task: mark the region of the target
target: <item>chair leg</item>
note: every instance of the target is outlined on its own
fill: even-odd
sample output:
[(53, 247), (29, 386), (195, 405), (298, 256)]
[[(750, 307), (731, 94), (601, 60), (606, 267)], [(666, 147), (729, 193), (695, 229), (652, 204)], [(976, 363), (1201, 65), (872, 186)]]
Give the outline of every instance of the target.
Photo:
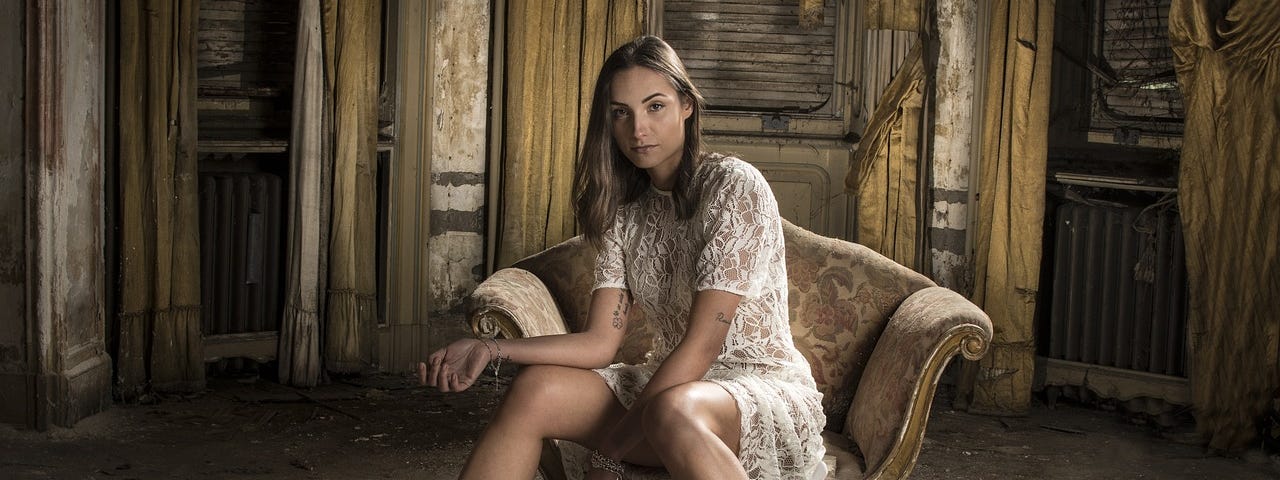
[(562, 456), (559, 447), (551, 440), (544, 440), (542, 453), (539, 465), (539, 470), (544, 480), (567, 480), (567, 475), (564, 469)]

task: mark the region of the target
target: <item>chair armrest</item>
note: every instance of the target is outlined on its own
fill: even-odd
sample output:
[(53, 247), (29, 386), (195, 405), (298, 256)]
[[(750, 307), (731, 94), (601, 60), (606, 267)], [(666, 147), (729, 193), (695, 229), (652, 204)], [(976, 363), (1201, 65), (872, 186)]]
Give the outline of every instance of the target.
[(551, 294), (540, 279), (528, 271), (517, 268), (506, 268), (496, 272), (477, 286), (468, 299), (469, 320), (473, 333), (481, 337), (493, 337), (500, 334), (506, 338), (519, 338), (568, 333), (564, 318)]
[[(478, 285), (468, 299), (469, 320), (473, 333), (479, 337), (493, 338), (499, 334), (506, 338), (519, 338), (568, 333), (565, 319), (544, 282), (531, 272), (520, 268), (511, 267), (499, 270)], [(564, 480), (566, 476), (561, 461), (560, 451), (554, 441), (543, 441), (540, 469), (548, 480)]]
[(951, 290), (941, 287), (928, 287), (912, 294), (898, 307), (875, 346), (859, 384), (844, 429), (864, 454), (869, 474), (866, 478), (905, 478), (913, 468), (919, 452), (938, 380), (947, 363), (958, 353), (971, 360), (980, 359), (987, 351), (993, 333), (990, 318), (973, 303)]

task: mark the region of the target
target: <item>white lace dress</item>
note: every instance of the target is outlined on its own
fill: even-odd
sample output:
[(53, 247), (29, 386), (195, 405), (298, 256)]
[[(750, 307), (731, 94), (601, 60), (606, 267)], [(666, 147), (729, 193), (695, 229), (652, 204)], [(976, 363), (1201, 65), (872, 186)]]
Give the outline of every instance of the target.
[(722, 351), (703, 379), (719, 384), (734, 397), (741, 413), (740, 459), (751, 479), (803, 479), (825, 474), (821, 431), (825, 423), (820, 394), (816, 389), (809, 364), (794, 346), (790, 329), (784, 245), (778, 207), (769, 185), (758, 170), (740, 159), (715, 155), (705, 159), (694, 176), (702, 197), (696, 214), (688, 220), (678, 220), (670, 193), (652, 189), (635, 202), (620, 207), (614, 226), (606, 232), (596, 271), (595, 288), (610, 287), (628, 289), (654, 329), (654, 342), (646, 363), (639, 365), (616, 364), (597, 371), (629, 409), (658, 366), (682, 340), (695, 291), (714, 289), (742, 295)]

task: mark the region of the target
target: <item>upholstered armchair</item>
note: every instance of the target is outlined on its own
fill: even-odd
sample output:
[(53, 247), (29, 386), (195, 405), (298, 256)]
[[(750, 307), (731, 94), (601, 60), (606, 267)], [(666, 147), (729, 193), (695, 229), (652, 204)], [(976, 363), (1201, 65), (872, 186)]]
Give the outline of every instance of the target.
[[(989, 317), (966, 298), (861, 245), (820, 236), (784, 221), (792, 335), (811, 365), (828, 420), (825, 436), (828, 479), (903, 478), (911, 472), (919, 453), (936, 386), (943, 369), (957, 353), (975, 361), (985, 353), (993, 333)], [(519, 338), (577, 331), (585, 325), (596, 251), (582, 237), (576, 237), (518, 262), (513, 267), (500, 270), (479, 285), (469, 299), (470, 324), (477, 335)], [(634, 309), (628, 335), (615, 361), (641, 362), (652, 338), (641, 313)], [(566, 479), (562, 461), (586, 451), (570, 442), (547, 442), (540, 467), (547, 480)], [(661, 477), (661, 472), (650, 471), (641, 476)]]

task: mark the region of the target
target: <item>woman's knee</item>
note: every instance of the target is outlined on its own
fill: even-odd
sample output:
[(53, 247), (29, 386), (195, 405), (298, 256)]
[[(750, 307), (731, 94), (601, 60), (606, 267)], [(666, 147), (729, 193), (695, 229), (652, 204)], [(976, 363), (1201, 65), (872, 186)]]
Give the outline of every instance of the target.
[(562, 367), (543, 365), (530, 365), (522, 367), (509, 388), (505, 396), (505, 403), (519, 405), (525, 407), (537, 407), (558, 401), (557, 395), (563, 388), (560, 384), (564, 376), (556, 374)]
[(707, 399), (705, 393), (691, 382), (670, 388), (656, 395), (647, 402), (643, 410), (644, 419), (643, 423), (647, 436), (658, 438), (668, 438), (674, 433), (686, 432), (690, 429), (704, 429), (709, 427), (707, 415)]
[(671, 388), (653, 397), (645, 406), (643, 424), (645, 435), (656, 450), (667, 449), (680, 450), (688, 446), (688, 442), (698, 443), (707, 441), (709, 436), (717, 437), (736, 454), (740, 435), (739, 419), (740, 413), (735, 399), (721, 387), (713, 383), (703, 382), (692, 382)]

